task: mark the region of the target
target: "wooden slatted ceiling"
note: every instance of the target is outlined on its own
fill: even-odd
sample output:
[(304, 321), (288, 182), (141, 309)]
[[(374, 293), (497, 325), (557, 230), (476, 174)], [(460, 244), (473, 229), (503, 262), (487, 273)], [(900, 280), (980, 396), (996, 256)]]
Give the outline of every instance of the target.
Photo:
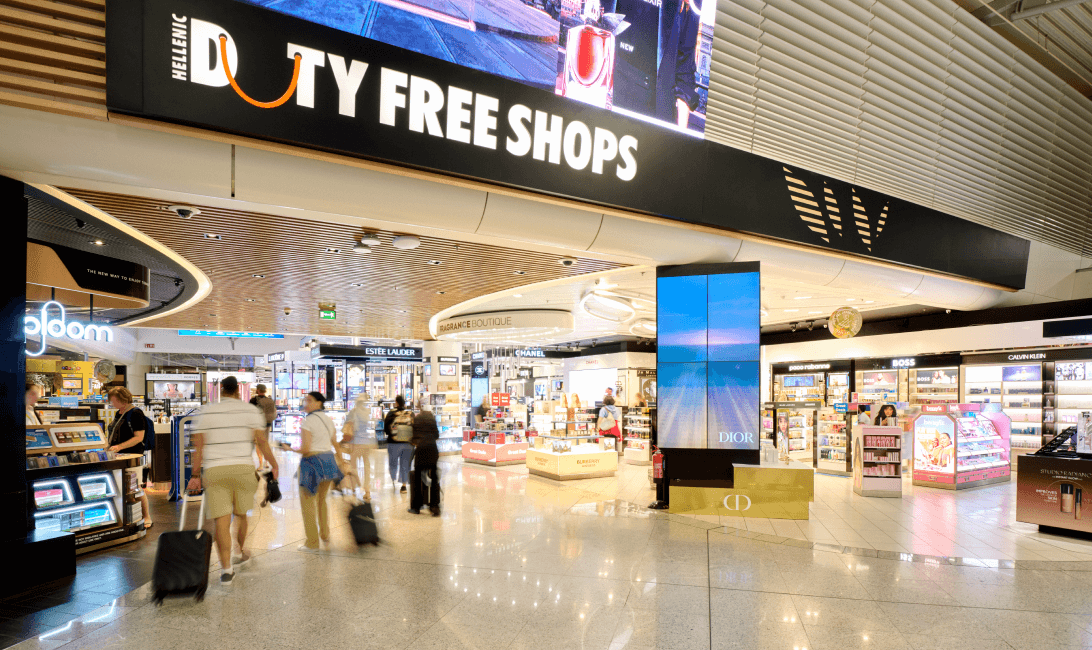
[[(202, 206), (202, 213), (187, 221), (165, 209), (169, 202), (133, 196), (74, 189), (63, 190), (132, 226), (191, 261), (211, 279), (212, 291), (204, 301), (186, 311), (146, 323), (150, 327), (291, 333), (399, 339), (429, 339), (428, 319), (442, 309), (474, 297), (527, 284), (617, 268), (625, 265), (581, 258), (572, 268), (559, 265), (557, 255), (452, 240), (423, 237), (419, 249), (404, 251), (394, 248), (390, 242), (398, 233), (376, 232), (383, 243), (370, 254), (361, 255), (350, 250), (364, 231), (354, 226)], [(318, 320), (320, 302), (336, 303), (336, 321)], [(205, 239), (205, 233), (220, 235), (222, 240)], [(325, 248), (341, 248), (341, 253), (326, 253)], [(287, 305), (294, 311), (286, 319), (283, 310)]]
[(107, 119), (105, 85), (105, 0), (0, 0), (0, 103), (69, 115), (103, 120)]

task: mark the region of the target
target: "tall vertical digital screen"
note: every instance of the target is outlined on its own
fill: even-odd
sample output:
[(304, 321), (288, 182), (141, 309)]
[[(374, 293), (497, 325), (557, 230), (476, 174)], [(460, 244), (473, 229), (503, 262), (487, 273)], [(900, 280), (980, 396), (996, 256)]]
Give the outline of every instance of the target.
[(662, 275), (657, 278), (658, 344), (657, 372), (659, 383), (658, 418), (658, 441), (661, 448), (720, 449), (758, 450), (759, 446), (759, 356), (760, 292), (759, 273), (755, 264), (717, 266), (721, 268), (741, 267), (741, 272), (712, 273), (704, 275)]

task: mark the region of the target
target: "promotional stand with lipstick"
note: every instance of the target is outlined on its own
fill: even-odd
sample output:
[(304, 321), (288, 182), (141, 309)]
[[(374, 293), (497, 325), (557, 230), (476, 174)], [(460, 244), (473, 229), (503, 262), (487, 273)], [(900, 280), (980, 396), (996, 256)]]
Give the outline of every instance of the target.
[(1092, 487), (1092, 413), (1086, 411), (1081, 413), (1075, 426), (1068, 427), (1037, 452), (1026, 455), (1020, 462), (1017, 474), (1017, 521), (1039, 525), (1040, 532), (1092, 538), (1092, 515), (1085, 517), (1082, 511), (1083, 498)]

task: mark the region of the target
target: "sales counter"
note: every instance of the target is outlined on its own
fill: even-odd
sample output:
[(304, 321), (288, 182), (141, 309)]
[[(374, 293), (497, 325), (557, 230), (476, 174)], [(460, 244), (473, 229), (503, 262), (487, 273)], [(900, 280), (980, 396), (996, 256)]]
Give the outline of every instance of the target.
[[(616, 475), (618, 465), (618, 454), (614, 447), (614, 439), (607, 438), (608, 443), (603, 443), (598, 436), (535, 436), (530, 439), (534, 446), (526, 450), (526, 462), (529, 473), (557, 480), (569, 480), (607, 477)], [(605, 449), (604, 444), (609, 444), (609, 448)]]
[(759, 518), (808, 520), (810, 513), (809, 503), (814, 500), (814, 469), (808, 464), (794, 460), (769, 462), (763, 459), (759, 465), (734, 465), (734, 487), (708, 487), (670, 486), (669, 512), (677, 514), (712, 515)]
[(144, 537), (143, 512), (141, 507), (143, 455), (104, 451), (105, 437), (100, 427), (95, 423), (27, 426), (26, 475), (28, 498), (27, 514), (35, 530), (45, 532), (74, 533), (76, 555), (129, 542)]

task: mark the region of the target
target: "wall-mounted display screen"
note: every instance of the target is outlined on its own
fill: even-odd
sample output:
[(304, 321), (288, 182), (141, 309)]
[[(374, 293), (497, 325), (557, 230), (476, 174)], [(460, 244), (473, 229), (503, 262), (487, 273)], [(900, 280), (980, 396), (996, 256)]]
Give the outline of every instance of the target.
[(379, 0), (365, 3), (336, 0), (271, 3), (267, 0), (243, 0), (250, 4), (266, 6), (282, 13), (512, 80), (601, 108), (696, 134), (704, 133), (716, 5), (714, 0), (453, 0), (442, 2), (423, 0)]
[(456, 365), (452, 364), (439, 364), (439, 376), (456, 376)]
[(888, 372), (863, 372), (863, 382), (864, 386), (895, 386), (897, 383), (897, 371), (892, 371)]
[(659, 445), (664, 448), (759, 449), (759, 273), (754, 265), (746, 265), (751, 271), (717, 273), (706, 275), (666, 275), (657, 278), (658, 354), (657, 360)]
[(196, 399), (196, 383), (192, 381), (152, 381), (153, 394), (152, 397), (156, 399)]
[[(276, 384), (277, 389), (292, 389), (293, 375), (289, 373), (277, 373)], [(309, 383), (308, 373), (295, 373), (295, 388), (306, 391), (309, 387)]]
[(1002, 378), (1004, 382), (1023, 381), (1041, 381), (1042, 375), (1042, 365), (1023, 365), (1021, 366), (1007, 366), (1002, 369)]
[(782, 382), (784, 387), (815, 387), (815, 375), (804, 375), (802, 376), (787, 376), (783, 377)]
[(958, 368), (945, 368), (947, 369), (916, 370), (916, 383), (919, 385), (953, 385), (958, 383)]

